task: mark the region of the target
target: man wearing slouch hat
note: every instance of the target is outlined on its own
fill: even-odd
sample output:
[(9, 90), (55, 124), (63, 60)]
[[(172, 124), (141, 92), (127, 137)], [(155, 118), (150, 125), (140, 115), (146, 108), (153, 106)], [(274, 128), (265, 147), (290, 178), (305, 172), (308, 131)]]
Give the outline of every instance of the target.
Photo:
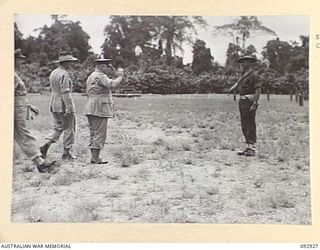
[(105, 164), (109, 162), (100, 158), (100, 153), (104, 146), (106, 140), (107, 134), (107, 123), (109, 118), (113, 118), (114, 114), (114, 106), (113, 102), (111, 89), (117, 87), (121, 82), (124, 74), (122, 68), (118, 68), (116, 72), (117, 78), (113, 79), (108, 78), (106, 74), (106, 70), (108, 66), (111, 66), (110, 61), (112, 61), (101, 56), (95, 60), (95, 69), (93, 73), (91, 73), (86, 82), (86, 92), (88, 96), (88, 100), (85, 109), (85, 115), (87, 116), (88, 120), (90, 135), (90, 139), (89, 146), (91, 153), (91, 163), (96, 164)]
[(229, 89), (229, 92), (238, 87), (240, 95), (239, 106), (240, 115), (241, 119), (241, 123), (242, 131), (246, 141), (247, 147), (243, 150), (238, 152), (239, 155), (250, 156), (255, 156), (256, 150), (255, 146), (256, 140), (256, 123), (255, 119), (256, 115), (256, 111), (258, 107), (258, 102), (261, 92), (261, 82), (258, 76), (255, 72), (255, 65), (257, 61), (256, 56), (246, 55), (241, 57), (237, 62), (241, 64), (243, 71), (243, 76), (238, 80), (236, 84)]
[(41, 152), (44, 158), (47, 156), (47, 152), (51, 144), (57, 142), (63, 132), (63, 149), (62, 160), (74, 160), (76, 157), (71, 154), (71, 150), (73, 146), (75, 139), (75, 128), (76, 124), (75, 115), (75, 107), (73, 99), (71, 93), (73, 84), (70, 76), (68, 72), (72, 63), (79, 60), (71, 55), (73, 54), (69, 51), (59, 52), (59, 60), (55, 62), (59, 63), (59, 67), (52, 71), (50, 75), (50, 85), (52, 92), (50, 103), (50, 110), (52, 114), (54, 122), (53, 127), (53, 132), (46, 137), (46, 142), (40, 149)]

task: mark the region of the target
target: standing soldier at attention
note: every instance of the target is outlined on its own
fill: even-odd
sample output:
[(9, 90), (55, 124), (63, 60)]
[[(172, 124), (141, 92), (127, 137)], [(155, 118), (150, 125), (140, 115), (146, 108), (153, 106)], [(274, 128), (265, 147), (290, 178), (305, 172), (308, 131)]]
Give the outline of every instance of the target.
[(20, 60), (27, 58), (22, 54), (20, 49), (16, 49), (14, 55), (15, 53), (15, 59), (14, 63), (15, 67), (14, 80), (14, 138), (15, 142), (19, 145), (22, 151), (33, 161), (37, 168), (40, 173), (53, 173), (57, 172), (58, 168), (58, 163), (54, 161), (50, 162), (46, 162), (42, 157), (38, 147), (37, 141), (31, 134), (27, 127), (26, 120), (30, 119), (29, 118), (29, 111), (32, 111), (35, 115), (39, 115), (39, 109), (30, 103), (27, 98), (27, 91), (24, 83), (18, 75), (18, 71), (20, 68)]
[(116, 71), (117, 79), (109, 79), (105, 73), (109, 63), (110, 63), (110, 59), (106, 59), (101, 56), (100, 58), (95, 60), (95, 69), (93, 73), (89, 76), (86, 82), (86, 92), (88, 96), (88, 100), (85, 109), (85, 114), (88, 119), (90, 134), (90, 138), (89, 147), (91, 151), (91, 163), (96, 164), (105, 164), (109, 162), (100, 159), (100, 152), (103, 148), (106, 140), (107, 134), (107, 124), (108, 118), (114, 118), (114, 106), (112, 98), (112, 94), (111, 89), (117, 86), (121, 83), (123, 76), (123, 70), (124, 69), (120, 68)]
[(240, 95), (239, 106), (241, 121), (242, 131), (246, 141), (247, 146), (245, 150), (237, 152), (240, 155), (251, 156), (255, 156), (256, 148), (255, 149), (256, 137), (256, 120), (255, 122), (256, 111), (258, 107), (258, 102), (261, 92), (261, 82), (258, 76), (254, 71), (254, 67), (257, 60), (255, 57), (246, 55), (242, 57), (237, 61), (241, 64), (243, 71), (243, 76), (238, 80), (236, 84), (229, 89), (230, 93), (234, 88), (238, 87)]
[(63, 149), (62, 160), (73, 160), (76, 158), (70, 152), (74, 143), (75, 137), (75, 128), (76, 124), (75, 117), (75, 107), (74, 102), (71, 95), (72, 87), (72, 82), (68, 70), (73, 62), (78, 61), (78, 59), (72, 56), (71, 52), (65, 51), (67, 52), (60, 52), (58, 62), (60, 66), (51, 72), (50, 77), (50, 85), (52, 92), (50, 104), (50, 110), (52, 114), (54, 122), (53, 127), (53, 131), (46, 139), (47, 141), (40, 149), (44, 159), (51, 144), (57, 142), (63, 132)]

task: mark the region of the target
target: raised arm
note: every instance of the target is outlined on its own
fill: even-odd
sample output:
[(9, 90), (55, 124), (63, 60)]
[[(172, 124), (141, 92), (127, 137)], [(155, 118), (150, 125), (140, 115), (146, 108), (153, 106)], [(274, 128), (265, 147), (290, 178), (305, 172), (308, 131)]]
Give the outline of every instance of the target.
[(123, 78), (124, 73), (122, 68), (119, 68), (116, 72), (117, 78), (115, 79), (110, 79), (106, 76), (105, 76), (102, 78), (96, 78), (95, 80), (98, 85), (105, 87), (115, 88), (116, 87), (120, 84)]
[(116, 72), (117, 78), (112, 80), (111, 83), (111, 87), (114, 88), (118, 86), (121, 82), (123, 78), (124, 74), (124, 72), (122, 68), (118, 68), (118, 70)]

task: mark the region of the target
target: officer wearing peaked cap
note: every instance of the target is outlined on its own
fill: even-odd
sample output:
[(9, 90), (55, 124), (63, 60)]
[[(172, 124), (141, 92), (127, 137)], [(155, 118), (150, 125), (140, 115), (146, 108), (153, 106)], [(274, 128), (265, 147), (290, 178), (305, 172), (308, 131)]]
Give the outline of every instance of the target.
[(241, 65), (243, 70), (243, 76), (239, 79), (237, 83), (228, 90), (231, 91), (235, 88), (238, 87), (240, 95), (239, 106), (241, 121), (242, 131), (246, 141), (247, 146), (244, 151), (239, 151), (238, 154), (248, 156), (254, 156), (256, 151), (255, 147), (256, 139), (256, 120), (255, 122), (256, 111), (258, 107), (258, 102), (261, 92), (261, 82), (258, 76), (254, 71), (255, 63), (258, 61), (255, 56), (246, 55), (241, 57), (238, 61)]
[(59, 67), (52, 71), (49, 78), (52, 92), (50, 103), (50, 111), (52, 112), (53, 120), (54, 120), (53, 129), (52, 133), (46, 137), (47, 142), (40, 148), (40, 150), (44, 158), (46, 156), (49, 148), (51, 144), (57, 142), (63, 132), (63, 148), (62, 160), (72, 160), (76, 158), (70, 153), (75, 140), (75, 128), (76, 124), (75, 115), (75, 107), (73, 99), (71, 93), (73, 84), (68, 71), (72, 63), (79, 60), (71, 55), (73, 54), (69, 51), (59, 52), (59, 59), (55, 62), (59, 63)]
[(88, 96), (88, 100), (85, 109), (85, 115), (87, 116), (88, 120), (90, 134), (90, 138), (89, 147), (91, 151), (91, 163), (96, 164), (104, 164), (108, 163), (100, 158), (100, 152), (103, 148), (106, 140), (107, 132), (107, 123), (109, 118), (113, 118), (114, 114), (114, 106), (113, 102), (111, 89), (117, 86), (121, 83), (124, 74), (123, 69), (119, 68), (116, 72), (118, 77), (115, 79), (109, 79), (105, 73), (106, 68), (111, 65), (111, 60), (104, 58), (102, 54), (98, 59), (95, 60), (95, 70), (91, 73), (86, 82), (86, 92)]
[(33, 112), (35, 115), (39, 115), (39, 109), (30, 103), (27, 98), (27, 91), (24, 83), (19, 76), (17, 71), (19, 70), (20, 66), (20, 60), (27, 58), (22, 54), (20, 49), (16, 49), (14, 53), (15, 57), (14, 90), (14, 139), (15, 141), (26, 155), (33, 161), (37, 168), (40, 173), (55, 173), (58, 169), (59, 164), (55, 161), (47, 162), (43, 159), (39, 150), (38, 145), (36, 140), (27, 128), (27, 124), (26, 120), (29, 119), (29, 110)]

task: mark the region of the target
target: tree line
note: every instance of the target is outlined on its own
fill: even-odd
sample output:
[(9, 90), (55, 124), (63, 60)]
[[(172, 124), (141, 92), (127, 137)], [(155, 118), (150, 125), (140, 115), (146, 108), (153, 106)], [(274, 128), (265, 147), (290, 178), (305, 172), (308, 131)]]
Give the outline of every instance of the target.
[[(208, 29), (208, 25), (205, 19), (199, 16), (110, 16), (110, 23), (105, 26), (104, 31), (105, 40), (101, 47), (104, 57), (112, 59), (114, 65), (124, 67), (126, 75), (123, 85), (135, 87), (145, 93), (167, 94), (176, 93), (221, 93), (235, 82), (241, 73), (237, 61), (241, 55), (258, 53), (253, 44), (248, 44), (248, 39), (260, 34), (269, 34), (271, 38), (266, 44), (261, 53), (263, 59), (259, 62), (258, 71), (263, 83), (263, 92), (271, 91), (275, 93), (291, 93), (298, 88), (308, 89), (308, 76), (309, 36), (300, 36), (300, 43), (296, 41), (289, 42), (280, 40), (275, 32), (262, 24), (256, 16), (241, 16), (232, 23), (213, 27), (212, 36), (229, 36), (231, 40), (227, 48), (225, 66), (220, 65), (214, 61), (214, 57), (204, 41), (199, 39), (192, 41), (198, 29)], [(30, 36), (25, 39), (15, 22), (14, 31), (15, 47), (19, 47), (28, 58), (21, 73), (30, 92), (38, 92), (45, 89), (49, 85), (48, 77), (54, 67), (59, 51), (70, 50), (75, 57), (79, 58), (79, 63), (74, 64), (71, 72), (75, 85), (74, 91), (80, 92), (84, 91), (86, 79), (93, 69), (93, 61), (95, 57), (89, 44), (90, 37), (83, 29), (80, 22), (69, 21), (67, 16), (51, 15), (53, 23), (49, 26), (45, 25), (38, 29), (39, 33), (37, 37)], [(191, 43), (193, 56), (192, 63), (185, 65), (182, 57), (177, 56), (177, 51), (183, 51), (183, 43)]]

